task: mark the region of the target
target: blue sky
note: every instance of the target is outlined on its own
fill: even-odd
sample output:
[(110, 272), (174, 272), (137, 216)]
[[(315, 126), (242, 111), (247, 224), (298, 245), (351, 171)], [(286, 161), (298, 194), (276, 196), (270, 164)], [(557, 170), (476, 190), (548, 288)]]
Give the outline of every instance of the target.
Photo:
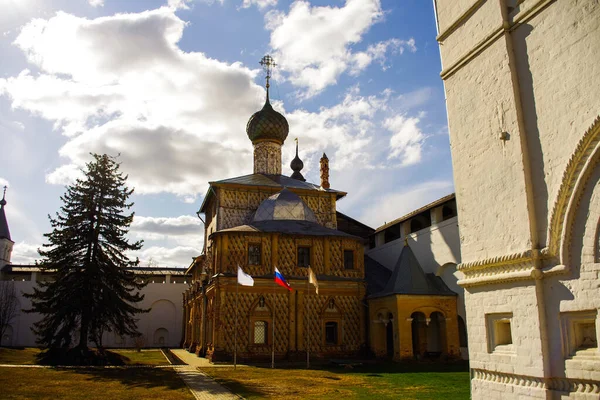
[(143, 264), (186, 266), (202, 247), (202, 225), (195, 215), (208, 186), (207, 182), (252, 173), (252, 146), (245, 133), (246, 120), (264, 103), (264, 74), (257, 63), (265, 53), (272, 54), (278, 64), (272, 81), (271, 100), (290, 122), (290, 133), (283, 149), (283, 174), (291, 174), (289, 163), (293, 156), (293, 138), (298, 137), (305, 178), (318, 183), (318, 159), (324, 151), (330, 157), (332, 187), (350, 193), (337, 204), (339, 210), (375, 227), (453, 191), (450, 152), (432, 1), (364, 0), (328, 1), (250, 0), (76, 1), (0, 0), (4, 13), (0, 17), (0, 182), (9, 186), (6, 211), (14, 241), (13, 262), (31, 262), (49, 227), (47, 215), (57, 211), (65, 184), (72, 182), (92, 151), (118, 155), (134, 193), (136, 217), (131, 232), (132, 238), (145, 240), (144, 249), (137, 253)]

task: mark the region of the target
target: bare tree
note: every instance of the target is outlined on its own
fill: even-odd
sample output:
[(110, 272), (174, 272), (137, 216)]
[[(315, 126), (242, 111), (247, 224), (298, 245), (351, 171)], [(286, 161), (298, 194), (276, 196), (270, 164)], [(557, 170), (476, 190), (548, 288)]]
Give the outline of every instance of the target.
[(18, 301), (14, 284), (12, 281), (0, 281), (0, 347), (2, 344), (2, 339), (12, 321), (18, 314)]

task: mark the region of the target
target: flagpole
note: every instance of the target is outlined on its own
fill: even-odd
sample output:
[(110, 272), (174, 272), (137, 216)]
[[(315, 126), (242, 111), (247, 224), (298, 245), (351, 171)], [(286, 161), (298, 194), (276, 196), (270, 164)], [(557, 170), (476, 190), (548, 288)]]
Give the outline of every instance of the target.
[[(236, 280), (236, 290), (235, 311), (235, 320), (234, 341), (234, 370), (238, 369), (237, 368), (237, 340), (238, 318), (238, 308), (239, 286), (239, 277)], [(238, 270), (238, 274), (239, 276), (239, 271)]]
[(310, 318), (308, 314), (308, 313), (310, 309), (308, 306), (309, 295), (310, 275), (310, 267), (309, 267), (307, 279), (307, 286), (305, 306), (306, 312), (306, 318), (307, 324), (306, 322), (307, 342), (306, 348), (307, 354), (307, 369), (311, 368), (310, 367), (310, 359), (309, 355), (310, 349)]
[[(272, 337), (273, 341), (272, 346), (272, 359), (271, 368), (274, 369), (275, 361), (275, 307), (276, 309), (275, 304), (276, 303), (275, 296), (275, 292), (276, 284), (273, 288), (273, 301), (272, 306), (273, 310), (272, 314), (273, 318), (272, 325)], [(274, 275), (275, 277), (275, 273), (274, 271)]]

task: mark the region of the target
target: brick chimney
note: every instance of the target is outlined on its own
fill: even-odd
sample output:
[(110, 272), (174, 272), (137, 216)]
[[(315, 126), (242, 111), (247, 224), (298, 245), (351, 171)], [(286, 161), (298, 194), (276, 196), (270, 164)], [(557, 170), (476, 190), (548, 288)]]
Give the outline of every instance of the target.
[(321, 187), (325, 189), (329, 189), (330, 188), (329, 177), (329, 161), (325, 153), (323, 153), (323, 155), (321, 159), (320, 160), (320, 171)]

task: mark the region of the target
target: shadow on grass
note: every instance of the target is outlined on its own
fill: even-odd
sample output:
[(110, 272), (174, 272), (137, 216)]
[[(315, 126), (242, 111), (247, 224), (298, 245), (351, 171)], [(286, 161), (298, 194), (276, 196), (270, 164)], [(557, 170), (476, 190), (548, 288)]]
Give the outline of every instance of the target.
[(162, 388), (173, 390), (183, 389), (187, 388), (186, 384), (178, 377), (176, 372), (169, 368), (122, 368), (117, 367), (113, 368), (89, 368), (65, 369), (57, 368), (57, 370), (66, 373), (73, 373), (86, 376), (95, 382), (117, 382), (129, 388), (141, 388), (145, 389)]
[(244, 398), (261, 398), (268, 397), (273, 394), (266, 390), (261, 390), (242, 383), (238, 381), (230, 379), (215, 379), (214, 380), (232, 392)]

